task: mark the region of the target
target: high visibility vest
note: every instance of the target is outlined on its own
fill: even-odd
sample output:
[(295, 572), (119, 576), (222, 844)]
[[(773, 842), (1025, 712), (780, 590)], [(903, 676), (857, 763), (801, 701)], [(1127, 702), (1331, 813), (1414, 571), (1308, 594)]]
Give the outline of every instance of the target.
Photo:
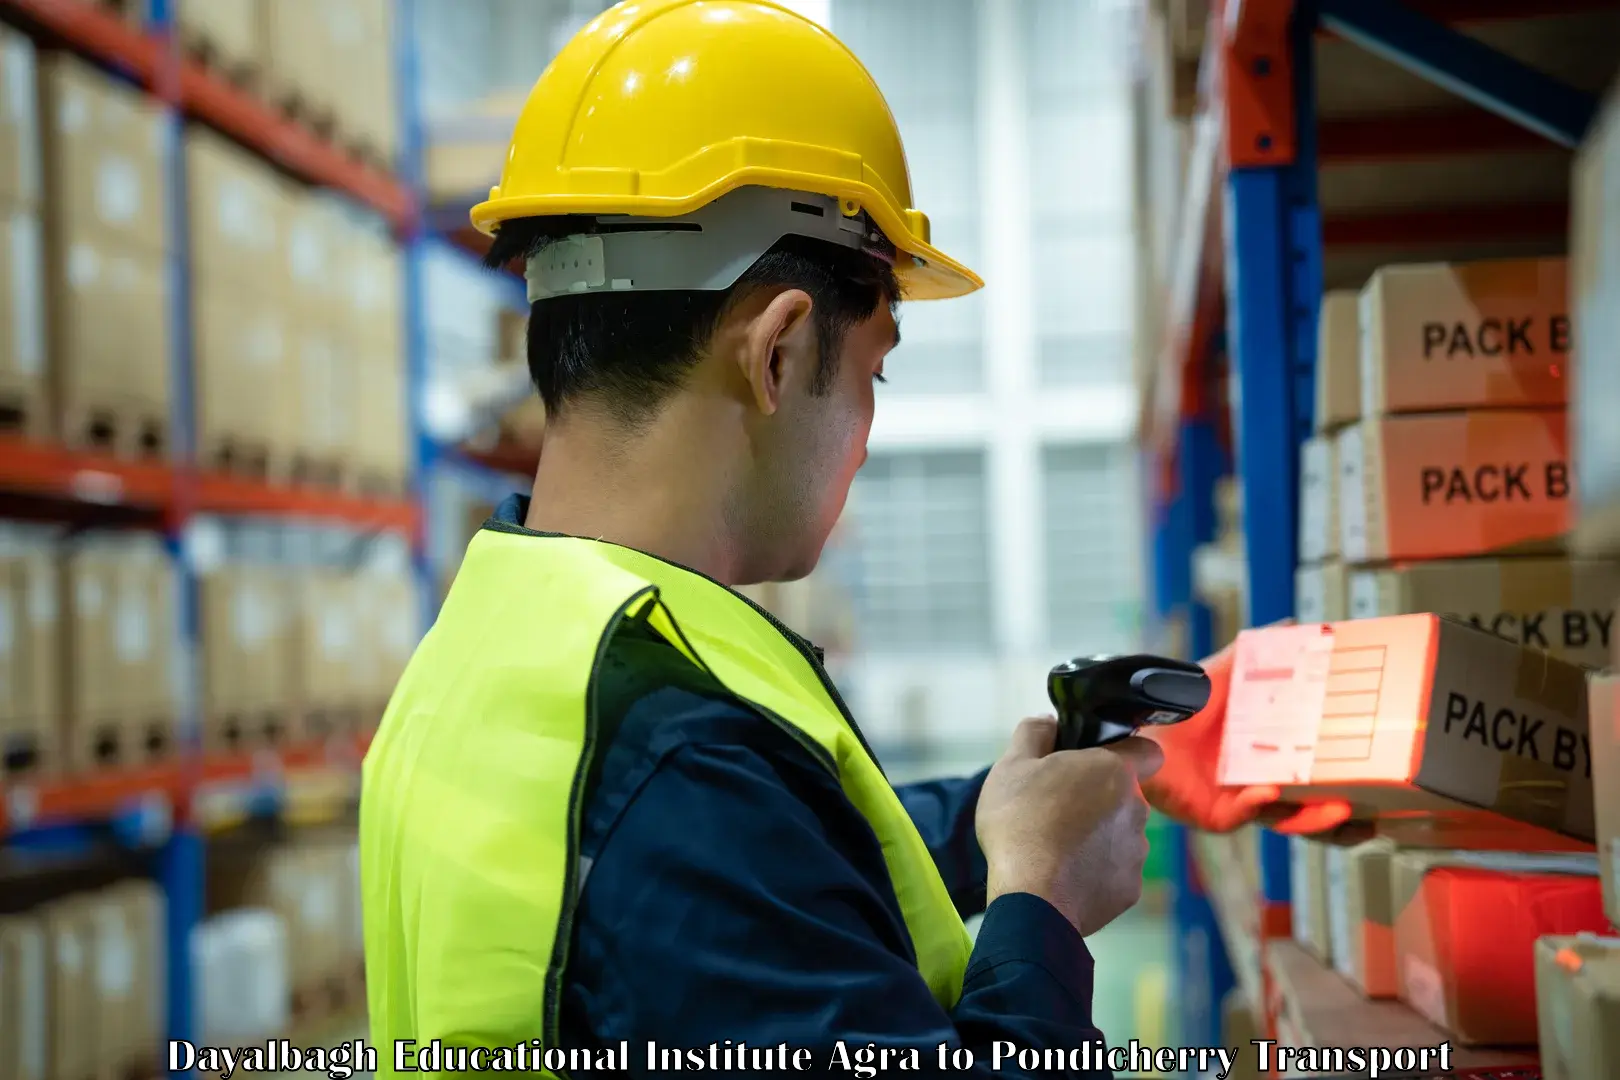
[(797, 738), (832, 772), (878, 836), (923, 978), (940, 1004), (953, 1008), (960, 994), (971, 942), (932, 857), (898, 797), (861, 742), (823, 671), (805, 647), (748, 600), (700, 575), (626, 548), (587, 539), (525, 535), (485, 529), (472, 541), (439, 617), (407, 667), (365, 758), (360, 816), (361, 873), (369, 1014), (380, 1074), (392, 1072), (395, 1040), (455, 1047), (559, 1046), (557, 1014), (580, 880), (578, 846), (583, 780), (597, 746), (591, 691), (596, 669), (615, 631), (628, 619), (642, 617), (675, 648)]

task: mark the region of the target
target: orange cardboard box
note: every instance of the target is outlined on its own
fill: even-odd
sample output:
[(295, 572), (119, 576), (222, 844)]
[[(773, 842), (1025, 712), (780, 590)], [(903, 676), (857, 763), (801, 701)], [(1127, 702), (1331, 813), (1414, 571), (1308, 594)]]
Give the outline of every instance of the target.
[(1401, 1000), (1466, 1045), (1535, 1045), (1538, 1035), (1534, 957), (1536, 940), (1544, 936), (1603, 932), (1607, 927), (1596, 877), (1562, 872), (1507, 871), (1463, 866), (1446, 866), (1423, 871), (1411, 898), (1397, 908), (1395, 936)]
[(1278, 784), (1288, 799), (1346, 798), (1364, 819), (1417, 812), (1425, 819), (1472, 809), (1499, 815), (1492, 832), (1503, 833), (1504, 846), (1543, 846), (1532, 837), (1506, 839), (1513, 820), (1588, 845), (1594, 838), (1593, 797), (1586, 709), (1586, 673), (1582, 668), (1460, 622), (1427, 613), (1356, 621), (1247, 630), (1237, 639), (1227, 717), (1218, 764), (1218, 780), (1226, 785)]
[(1567, 261), (1563, 257), (1388, 266), (1375, 273), (1361, 293), (1361, 386), (1363, 416), (1481, 408), (1563, 405), (1567, 402), (1571, 342)]
[(1571, 522), (1571, 474), (1567, 453), (1566, 413), (1561, 408), (1407, 416), (1368, 420), (1344, 430), (1339, 437), (1341, 552), (1347, 564), (1468, 557), (1511, 548), (1521, 554), (1557, 550)]

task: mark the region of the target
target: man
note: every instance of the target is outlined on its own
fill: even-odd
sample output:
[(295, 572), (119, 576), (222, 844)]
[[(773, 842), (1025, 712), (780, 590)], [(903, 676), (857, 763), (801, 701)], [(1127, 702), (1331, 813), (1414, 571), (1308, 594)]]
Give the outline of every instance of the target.
[[(1024, 721), (997, 766), (973, 779), (891, 788), (811, 647), (728, 587), (810, 573), (862, 462), (885, 356), (897, 341), (896, 300), (959, 297), (981, 282), (928, 242), (927, 219), (913, 208), (900, 138), (878, 88), (850, 52), (818, 26), (762, 0), (642, 0), (604, 13), (568, 45), (540, 79), (518, 121), (500, 185), (472, 216), (494, 238), (491, 265), (523, 259), (532, 304), (528, 361), (550, 419), (531, 499), (511, 499), (473, 542), (441, 614), (404, 675), (366, 761), (361, 823), (369, 997), (374, 1038), (387, 1059), (396, 1039), (455, 1047), (545, 1047), (550, 1068), (582, 1070), (581, 1054), (629, 1045), (629, 1071), (653, 1072), (693, 1049), (712, 1073), (758, 1072), (763, 1059), (725, 1055), (741, 1046), (808, 1050), (818, 1072), (865, 1045), (908, 1052), (937, 1072), (940, 1047), (971, 1050), (986, 1074), (994, 1040), (1038, 1050), (1095, 1043), (1087, 936), (1133, 905), (1140, 893), (1148, 798), (1187, 821), (1230, 829), (1276, 797), (1275, 791), (1220, 792), (1209, 776), (1225, 695), (1221, 664), (1212, 708), (1165, 744), (1135, 738), (1105, 750), (1054, 753), (1051, 720)], [(961, 920), (985, 912), (976, 943)]]

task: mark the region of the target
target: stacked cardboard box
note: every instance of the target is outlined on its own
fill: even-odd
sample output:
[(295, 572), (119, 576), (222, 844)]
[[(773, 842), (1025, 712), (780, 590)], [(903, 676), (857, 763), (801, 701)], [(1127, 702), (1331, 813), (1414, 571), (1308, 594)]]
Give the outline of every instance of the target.
[(146, 535), (87, 534), (72, 541), (61, 553), (64, 698), (62, 739), (66, 767), (76, 770), (119, 767), (163, 757), (172, 752), (181, 699), (177, 577), (172, 563), (158, 538)]
[(0, 1025), (8, 1037), (0, 1042), (0, 1075), (19, 1080), (50, 1080), (72, 1077), (145, 1075), (159, 1070), (165, 1023), (158, 1004), (164, 1000), (163, 900), (160, 891), (149, 882), (131, 880), (94, 893), (72, 895), (23, 914), (0, 918)]
[(1340, 433), (1360, 418), (1359, 326), (1356, 294), (1337, 290), (1322, 297), (1319, 322), (1314, 433), (1302, 447), (1300, 465), (1299, 567), (1296, 572), (1296, 616), (1303, 621), (1328, 622), (1347, 618), (1345, 569), (1341, 556), (1337, 440)]
[(278, 422), (287, 409), (275, 406), (288, 387), (286, 286), (282, 268), (291, 187), (272, 172), (267, 163), (211, 131), (194, 125), (185, 134), (193, 292), (193, 347), (198, 455), (204, 465), (259, 475), (273, 474), (289, 448)]
[[(1355, 618), (1429, 611), (1453, 615), (1581, 664), (1602, 665), (1607, 654), (1620, 569), (1599, 562), (1568, 559), (1560, 553), (1569, 518), (1571, 484), (1564, 426), (1570, 340), (1565, 260), (1552, 258), (1386, 267), (1360, 293), (1360, 419), (1338, 435), (1340, 547), (1348, 564), (1347, 613)], [(1334, 371), (1324, 366), (1318, 383), (1336, 385)], [(1338, 355), (1324, 346), (1324, 365)]]
[(339, 343), (352, 364), (350, 400), (356, 403), (352, 412), (341, 420), (348, 433), (361, 490), (377, 494), (395, 494), (403, 488), (409, 473), (408, 424), (402, 339), (403, 325), (399, 304), (403, 278), (398, 248), (389, 240), (353, 227), (347, 233), (339, 264), (340, 294), (346, 301), (337, 329)]
[(0, 626), (10, 630), (0, 635), (0, 779), (43, 772), (58, 766), (60, 749), (56, 741), (61, 705), (61, 652), (57, 570), (50, 538), (15, 529), (0, 533)]
[(45, 244), (50, 320), (50, 349), (62, 438), (71, 443), (133, 455), (156, 455), (168, 452), (171, 323), (168, 290), (168, 204), (163, 161), (168, 129), (157, 101), (66, 54), (44, 54), (38, 59), (46, 190), (52, 194), (45, 207)]
[(44, 295), (40, 287), (44, 258), (41, 235), (42, 165), (36, 89), (36, 58), (32, 41), (0, 25), (0, 325), (9, 329), (0, 336), (0, 431), (45, 436), (52, 426), (48, 407)]
[[(208, 907), (215, 912), (258, 910), (273, 913), (284, 932), (286, 982), (290, 995), (288, 1011), (296, 1017), (308, 1014), (311, 999), (353, 995), (361, 966), (363, 946), (357, 941), (354, 914), (358, 902), (356, 874), (357, 852), (353, 834), (336, 831), (297, 835), (269, 849), (223, 849), (215, 852), (208, 869)], [(270, 1035), (278, 1032), (239, 1032), (248, 1037)]]
[(209, 65), (235, 81), (250, 82), (257, 69), (261, 48), (259, 0), (177, 0), (176, 23), (187, 45)]
[(294, 699), (292, 642), (293, 610), (287, 570), (272, 565), (232, 562), (214, 566), (199, 575), (202, 629), (203, 722), (206, 747), (233, 752), (262, 745), (278, 745), (293, 734)]
[(384, 163), (393, 161), (397, 146), (394, 92), (391, 4), (384, 0), (259, 0), (261, 65), (270, 96), (294, 114), (321, 127), (332, 126), (344, 142), (364, 149)]

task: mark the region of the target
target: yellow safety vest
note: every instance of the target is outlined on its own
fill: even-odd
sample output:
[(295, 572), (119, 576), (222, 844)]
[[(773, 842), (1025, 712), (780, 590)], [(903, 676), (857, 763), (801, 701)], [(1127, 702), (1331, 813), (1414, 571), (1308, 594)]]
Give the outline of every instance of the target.
[(618, 626), (641, 615), (679, 651), (798, 738), (833, 772), (878, 836), (923, 978), (940, 1004), (952, 1008), (959, 997), (971, 942), (928, 850), (901, 802), (860, 741), (818, 663), (763, 612), (734, 592), (696, 573), (635, 551), (588, 539), (534, 536), (485, 529), (472, 542), (439, 617), (409, 664), (365, 757), (360, 818), (361, 870), (369, 1018), (381, 1075), (392, 1072), (395, 1039), (459, 1047), (558, 1046), (558, 1007), (576, 898), (581, 788), (596, 746), (592, 691), (597, 665)]

